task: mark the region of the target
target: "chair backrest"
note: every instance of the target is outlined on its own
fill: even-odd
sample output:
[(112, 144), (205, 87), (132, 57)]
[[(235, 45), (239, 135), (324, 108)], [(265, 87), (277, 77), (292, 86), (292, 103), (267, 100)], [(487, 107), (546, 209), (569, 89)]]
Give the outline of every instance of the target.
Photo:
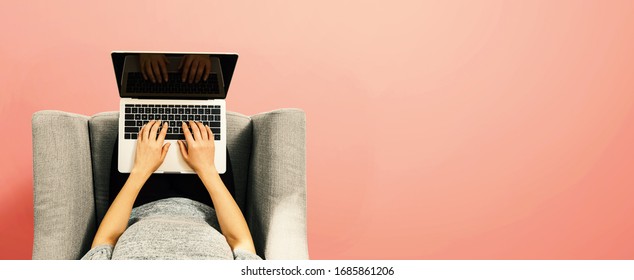
[[(97, 217), (97, 224), (100, 223), (108, 208), (109, 184), (109, 178), (112, 155), (112, 153), (117, 135), (119, 112), (104, 112), (92, 116), (89, 121), (90, 140), (92, 161), (93, 181), (95, 200), (95, 209)], [(250, 117), (234, 112), (227, 112), (227, 147), (234, 175), (234, 180), (236, 195), (236, 201), (244, 213), (246, 210), (246, 192), (252, 144), (252, 123)]]

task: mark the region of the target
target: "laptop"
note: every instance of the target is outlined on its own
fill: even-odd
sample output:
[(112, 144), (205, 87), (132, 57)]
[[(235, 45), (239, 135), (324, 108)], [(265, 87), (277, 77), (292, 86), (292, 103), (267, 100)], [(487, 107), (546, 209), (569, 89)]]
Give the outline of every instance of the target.
[[(195, 173), (188, 165), (182, 156), (176, 141), (185, 139), (180, 121), (198, 120), (211, 128), (215, 138), (215, 155), (214, 162), (219, 173), (226, 173), (226, 105), (225, 100), (238, 58), (237, 53), (181, 53), (116, 51), (111, 53), (120, 97), (120, 112), (118, 134), (118, 170), (122, 173), (128, 173), (133, 169), (138, 133), (142, 126), (152, 120), (160, 120), (169, 124), (165, 142), (172, 142), (164, 161), (154, 173), (177, 173), (190, 174)], [(183, 83), (182, 79), (185, 71), (190, 72), (200, 69), (200, 75), (187, 75)]]

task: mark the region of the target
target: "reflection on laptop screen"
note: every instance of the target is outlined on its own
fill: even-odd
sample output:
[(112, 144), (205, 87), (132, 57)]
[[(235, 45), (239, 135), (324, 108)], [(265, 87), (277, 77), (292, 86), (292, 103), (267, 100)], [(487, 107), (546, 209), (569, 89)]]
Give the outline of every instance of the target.
[(151, 98), (204, 99), (225, 99), (237, 58), (236, 54), (196, 53), (127, 53), (113, 52), (112, 56), (120, 97)]

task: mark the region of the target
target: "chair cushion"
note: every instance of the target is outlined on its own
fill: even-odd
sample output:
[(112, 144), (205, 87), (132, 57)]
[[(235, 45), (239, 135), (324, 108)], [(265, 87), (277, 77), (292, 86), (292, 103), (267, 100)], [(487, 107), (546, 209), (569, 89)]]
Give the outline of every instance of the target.
[(109, 189), (110, 169), (113, 151), (118, 131), (118, 112), (104, 112), (92, 116), (89, 122), (93, 173), (93, 182), (95, 198), (95, 206), (97, 221), (100, 224), (109, 206)]

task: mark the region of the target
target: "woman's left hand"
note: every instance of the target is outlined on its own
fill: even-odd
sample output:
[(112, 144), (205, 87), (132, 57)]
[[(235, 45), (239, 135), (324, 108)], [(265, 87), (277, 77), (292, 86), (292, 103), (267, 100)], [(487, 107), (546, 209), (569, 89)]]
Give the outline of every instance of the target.
[(152, 120), (143, 126), (139, 132), (136, 147), (136, 152), (134, 166), (131, 173), (134, 173), (149, 177), (162, 164), (169, 149), (170, 143), (163, 144), (167, 132), (168, 124), (167, 122), (164, 123), (159, 133), (160, 121)]

